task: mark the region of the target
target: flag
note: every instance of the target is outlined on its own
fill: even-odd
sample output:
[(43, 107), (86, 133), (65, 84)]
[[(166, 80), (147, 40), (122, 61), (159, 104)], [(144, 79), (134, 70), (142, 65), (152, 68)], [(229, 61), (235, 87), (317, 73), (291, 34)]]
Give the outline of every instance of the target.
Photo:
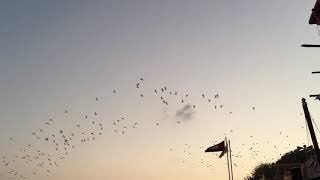
[(226, 147), (225, 145), (225, 141), (224, 141), (220, 142), (220, 143), (210, 147), (205, 150), (205, 152), (214, 152), (225, 151)]
[(219, 158), (223, 157), (227, 152), (228, 151), (228, 147), (224, 147), (226, 148), (223, 150), (219, 156)]

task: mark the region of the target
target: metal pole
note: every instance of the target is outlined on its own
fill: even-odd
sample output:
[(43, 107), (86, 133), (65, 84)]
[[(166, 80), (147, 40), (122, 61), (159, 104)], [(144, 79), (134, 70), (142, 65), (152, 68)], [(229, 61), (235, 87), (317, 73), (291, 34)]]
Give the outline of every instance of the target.
[(230, 163), (231, 175), (231, 179), (233, 180), (233, 171), (232, 158), (232, 153), (231, 149), (230, 140), (228, 142), (229, 151), (230, 151), (229, 157), (230, 155)]
[(311, 119), (307, 104), (306, 99), (304, 98), (302, 98), (302, 104), (305, 116), (305, 118), (307, 122), (310, 134), (313, 144), (316, 154), (317, 159), (319, 164), (320, 164), (320, 155), (319, 151), (320, 152), (318, 144), (314, 130)]
[[(230, 171), (229, 158), (229, 152), (228, 151), (230, 150), (227, 149), (227, 159), (228, 170), (228, 174), (229, 180), (231, 180), (230, 175)], [(228, 143), (227, 138), (225, 138), (226, 148), (229, 148), (228, 147)]]
[(308, 97), (316, 97), (320, 96), (320, 94), (313, 94)]
[(320, 45), (306, 44), (302, 44), (301, 47), (320, 47)]

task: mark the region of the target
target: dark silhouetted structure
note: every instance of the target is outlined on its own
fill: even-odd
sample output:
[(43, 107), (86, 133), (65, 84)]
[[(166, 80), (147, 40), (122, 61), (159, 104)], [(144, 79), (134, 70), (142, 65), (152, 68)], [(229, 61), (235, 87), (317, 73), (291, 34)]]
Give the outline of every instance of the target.
[(315, 150), (318, 162), (320, 165), (320, 152), (318, 144), (314, 130), (312, 123), (312, 122), (308, 108), (307, 103), (304, 97), (302, 100), (302, 104), (305, 116), (305, 118), (307, 122), (309, 131), (310, 131), (310, 135), (313, 143), (313, 146)]
[(309, 19), (309, 24), (313, 24), (320, 25), (320, 1), (318, 0), (317, 0), (312, 11), (311, 15)]

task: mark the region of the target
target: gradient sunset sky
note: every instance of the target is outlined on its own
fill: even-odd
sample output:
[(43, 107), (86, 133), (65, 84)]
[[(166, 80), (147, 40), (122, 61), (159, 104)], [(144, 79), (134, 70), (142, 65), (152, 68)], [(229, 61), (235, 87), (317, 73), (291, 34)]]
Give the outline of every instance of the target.
[[(243, 179), (258, 163), (275, 161), (283, 153), (308, 143), (301, 103), (301, 98), (306, 97), (313, 117), (318, 124), (320, 117), (320, 103), (309, 97), (309, 94), (320, 93), (320, 75), (310, 75), (314, 70), (320, 70), (319, 50), (299, 47), (304, 43), (320, 43), (317, 27), (308, 25), (308, 20), (315, 1), (281, 0), (256, 1), (252, 0), (233, 1), (229, 0), (163, 0), (159, 1), (135, 0), (60, 0), (56, 1), (40, 0), (19, 1), (15, 0), (1, 0), (0, 5), (0, 146), (0, 156), (11, 157), (28, 143), (39, 149), (50, 149), (45, 143), (34, 140), (32, 132), (45, 127), (44, 123), (51, 118), (55, 120), (56, 126), (52, 131), (62, 128), (72, 132), (74, 122), (93, 112), (98, 112), (98, 119), (104, 123), (103, 135), (93, 142), (86, 143), (76, 142), (76, 149), (49, 174), (44, 172), (28, 178), (34, 180), (107, 180), (193, 180), (228, 179), (225, 156), (220, 159), (214, 155), (205, 153), (203, 149), (223, 140), (225, 136), (231, 139), (233, 153), (242, 157), (233, 157), (235, 179)], [(138, 122), (139, 127), (128, 129), (125, 134), (114, 133), (113, 122), (124, 116), (129, 123)], [(159, 90), (165, 86), (171, 91), (178, 91), (179, 97), (166, 95), (169, 102), (168, 106), (161, 103), (159, 94), (154, 94), (154, 89)], [(188, 103), (197, 105), (190, 119), (180, 119), (175, 114)], [(9, 170), (0, 163), (0, 180), (15, 179), (5, 173)], [(16, 163), (16, 168), (28, 174), (32, 171), (29, 165)], [(215, 110), (213, 105), (223, 105), (222, 109)], [(251, 146), (258, 155), (253, 158)], [(136, 82), (141, 82), (141, 87), (137, 89)], [(219, 99), (212, 98), (218, 93)]]

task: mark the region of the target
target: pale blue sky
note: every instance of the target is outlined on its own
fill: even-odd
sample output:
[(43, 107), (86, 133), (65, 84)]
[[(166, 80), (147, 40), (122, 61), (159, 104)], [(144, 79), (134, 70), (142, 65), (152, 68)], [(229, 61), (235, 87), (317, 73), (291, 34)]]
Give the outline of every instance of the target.
[[(292, 144), (291, 149), (303, 142), (307, 143), (303, 120), (300, 99), (320, 90), (318, 86), (320, 76), (310, 75), (311, 71), (320, 70), (319, 53), (317, 49), (306, 49), (299, 47), (303, 43), (320, 43), (316, 27), (307, 24), (314, 1), (281, 0), (255, 1), (251, 0), (233, 1), (228, 0), (194, 1), (189, 0), (173, 1), (30, 1), (9, 1), (0, 1), (0, 111), (1, 117), (0, 142), (4, 154), (18, 150), (23, 143), (32, 139), (31, 132), (43, 124), (46, 119), (54, 117), (60, 119), (59, 125), (67, 128), (73, 124), (69, 120), (78, 118), (89, 112), (98, 111), (106, 127), (104, 137), (89, 146), (83, 145), (56, 170), (56, 176), (50, 179), (90, 178), (95, 180), (106, 179), (124, 180), (129, 178), (138, 179), (227, 179), (223, 160), (215, 160), (215, 172), (212, 176), (205, 168), (190, 162), (180, 167), (181, 152), (171, 153), (166, 151), (172, 146), (182, 151), (184, 144), (189, 143), (197, 146), (210, 144), (211, 140), (221, 140), (227, 131), (235, 146), (239, 152), (243, 143), (248, 143), (248, 136), (253, 135), (258, 142), (270, 141), (276, 144)], [(181, 127), (176, 127), (174, 113), (182, 106), (178, 102), (172, 103), (167, 110), (154, 96), (153, 89), (165, 86), (185, 93), (189, 93), (193, 102), (198, 103), (194, 119)], [(123, 115), (137, 119), (144, 125), (133, 134), (122, 137), (113, 134), (112, 122)], [(239, 163), (248, 167), (235, 169), (237, 179), (249, 173), (252, 167), (265, 159), (279, 157), (270, 146), (266, 145), (259, 150), (265, 150), (268, 157), (257, 160), (245, 159), (235, 160)], [(223, 112), (212, 114), (208, 105), (201, 102), (201, 93), (221, 93), (221, 102), (228, 109)], [(134, 86), (140, 77), (145, 77), (144, 88), (145, 97), (142, 102)], [(320, 117), (316, 110), (320, 105), (312, 99), (307, 99), (316, 121)], [(153, 124), (162, 119), (165, 111), (169, 116), (160, 128), (156, 129)], [(278, 131), (287, 132), (289, 139), (279, 137)], [(206, 154), (197, 151), (194, 159), (198, 159)], [(17, 144), (9, 143), (8, 137), (15, 137)], [(72, 113), (65, 118), (64, 109), (69, 109)], [(97, 95), (101, 100), (98, 104), (93, 100)], [(111, 92), (114, 88), (119, 92), (116, 96)], [(253, 115), (251, 107), (256, 105), (256, 110)], [(122, 150), (127, 148), (133, 149), (129, 153)], [(229, 110), (233, 112), (232, 117), (227, 116)], [(234, 130), (236, 134), (230, 134), (230, 129)], [(209, 162), (212, 156), (205, 156)], [(39, 179), (46, 180), (42, 175)], [(285, 152), (285, 147), (280, 151)]]

